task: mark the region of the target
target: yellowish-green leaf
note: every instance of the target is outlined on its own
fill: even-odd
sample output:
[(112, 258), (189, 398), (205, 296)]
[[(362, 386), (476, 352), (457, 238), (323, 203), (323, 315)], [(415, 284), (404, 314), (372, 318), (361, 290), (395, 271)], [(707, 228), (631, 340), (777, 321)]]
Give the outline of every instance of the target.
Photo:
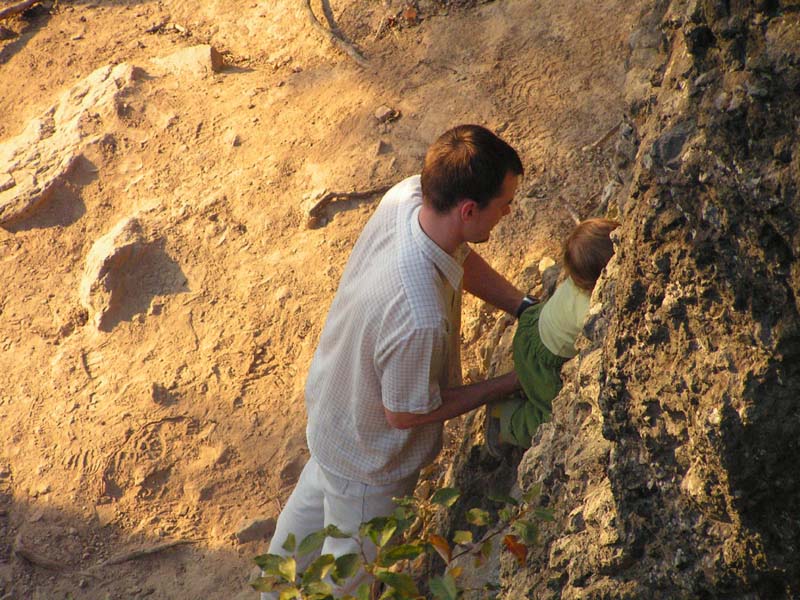
[(388, 567), (402, 560), (411, 560), (417, 557), (424, 552), (424, 547), (414, 544), (404, 544), (385, 549), (380, 554), (378, 562), (382, 566)]
[(290, 553), (294, 553), (296, 546), (296, 538), (294, 534), (290, 533), (287, 537), (281, 548)]
[(300, 590), (295, 587), (291, 587), (285, 589), (281, 591), (279, 596), (279, 600), (301, 600), (302, 598)]
[(319, 557), (309, 565), (303, 574), (302, 579), (304, 587), (312, 583), (319, 582), (324, 579), (334, 567), (335, 561), (334, 555), (326, 554)]
[(343, 582), (356, 574), (361, 565), (361, 558), (358, 554), (350, 553), (336, 558), (332, 576), (334, 582), (338, 584)]
[(487, 525), (489, 523), (490, 515), (486, 510), (475, 508), (469, 510), (466, 514), (466, 518), (468, 522), (474, 525), (481, 526)]
[(451, 506), (456, 502), (460, 495), (460, 492), (456, 489), (447, 487), (439, 489), (432, 495), (431, 500), (432, 503), (440, 505), (447, 508)]
[(397, 529), (397, 520), (393, 517), (377, 517), (361, 525), (361, 537), (368, 536), (379, 549), (389, 542)]
[(326, 532), (322, 530), (310, 534), (303, 539), (300, 543), (297, 550), (298, 556), (302, 557), (322, 547), (326, 537)]
[(453, 539), (454, 543), (463, 545), (471, 543), (473, 540), (473, 535), (471, 531), (463, 530), (458, 530), (454, 532)]
[(405, 573), (396, 573), (385, 571), (377, 574), (378, 579), (398, 592), (410, 598), (415, 598), (419, 596), (419, 592), (414, 581), (411, 576)]

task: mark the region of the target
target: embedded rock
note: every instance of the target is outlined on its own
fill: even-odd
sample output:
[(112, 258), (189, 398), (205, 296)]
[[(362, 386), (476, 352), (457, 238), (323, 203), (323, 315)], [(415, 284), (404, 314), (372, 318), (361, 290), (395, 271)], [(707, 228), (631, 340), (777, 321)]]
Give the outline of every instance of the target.
[(166, 70), (178, 75), (207, 76), (215, 72), (221, 71), (224, 66), (224, 60), (221, 54), (213, 47), (209, 45), (199, 45), (181, 49), (167, 56), (152, 59), (153, 63)]
[(126, 267), (133, 261), (137, 252), (145, 243), (142, 227), (138, 219), (131, 217), (120, 221), (107, 233), (94, 243), (88, 255), (79, 291), (81, 304), (89, 311), (91, 321), (99, 330), (104, 328), (104, 320), (109, 311), (120, 301), (119, 296), (122, 292), (119, 284)]
[(85, 147), (102, 137), (103, 122), (114, 116), (118, 101), (134, 84), (136, 69), (126, 62), (113, 66), (105, 66), (96, 70), (83, 80), (62, 94), (58, 101), (40, 116), (32, 120), (21, 134), (0, 144), (0, 224), (6, 224), (29, 213), (41, 202), (45, 201), (62, 179), (66, 176)]

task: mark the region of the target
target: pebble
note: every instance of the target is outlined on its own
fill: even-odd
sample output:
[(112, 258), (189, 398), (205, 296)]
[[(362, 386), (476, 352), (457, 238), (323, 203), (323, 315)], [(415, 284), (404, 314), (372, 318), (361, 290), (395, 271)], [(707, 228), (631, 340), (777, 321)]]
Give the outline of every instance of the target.
[(395, 120), (400, 117), (400, 113), (394, 109), (386, 105), (382, 105), (377, 108), (374, 114), (376, 120), (380, 123), (387, 123)]
[(238, 543), (242, 544), (263, 539), (274, 532), (276, 523), (275, 518), (270, 517), (265, 519), (252, 519), (241, 523), (234, 535)]

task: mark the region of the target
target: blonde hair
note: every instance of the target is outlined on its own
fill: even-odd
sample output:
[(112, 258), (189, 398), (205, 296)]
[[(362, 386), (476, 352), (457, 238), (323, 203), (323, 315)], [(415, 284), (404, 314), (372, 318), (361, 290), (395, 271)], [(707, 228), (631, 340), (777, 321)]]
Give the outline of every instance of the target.
[(564, 264), (566, 273), (578, 287), (587, 291), (592, 291), (602, 271), (614, 253), (613, 245), (609, 233), (621, 225), (616, 221), (603, 218), (592, 218), (582, 222), (575, 227), (564, 243)]

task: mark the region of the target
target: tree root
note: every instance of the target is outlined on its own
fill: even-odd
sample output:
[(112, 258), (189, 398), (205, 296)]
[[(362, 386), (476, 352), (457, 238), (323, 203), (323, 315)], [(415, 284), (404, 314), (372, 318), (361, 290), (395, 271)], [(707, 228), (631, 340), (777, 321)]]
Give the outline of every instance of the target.
[(324, 208), (330, 204), (335, 200), (356, 200), (370, 198), (377, 195), (382, 195), (392, 187), (391, 185), (386, 185), (376, 188), (364, 191), (336, 192), (326, 192), (306, 212), (307, 220), (307, 228), (312, 229), (319, 227), (321, 223), (321, 214)]
[(40, 3), (43, 0), (25, 0), (0, 11), (0, 21), (15, 15), (22, 13), (31, 8), (35, 5)]
[(195, 544), (199, 540), (186, 539), (181, 540), (175, 540), (128, 552), (115, 555), (91, 567), (87, 570), (81, 572), (81, 575), (96, 576), (95, 571), (108, 566), (120, 564), (129, 561), (152, 555), (182, 545)]
[(332, 15), (327, 0), (323, 0), (323, 9), (326, 15), (326, 18), (331, 25), (331, 29), (327, 28), (320, 23), (313, 11), (310, 4), (310, 0), (305, 0), (304, 7), (308, 17), (315, 29), (322, 33), (333, 44), (343, 51), (355, 61), (360, 67), (365, 67), (369, 64), (365, 57), (356, 50), (354, 46), (345, 39), (332, 21)]

